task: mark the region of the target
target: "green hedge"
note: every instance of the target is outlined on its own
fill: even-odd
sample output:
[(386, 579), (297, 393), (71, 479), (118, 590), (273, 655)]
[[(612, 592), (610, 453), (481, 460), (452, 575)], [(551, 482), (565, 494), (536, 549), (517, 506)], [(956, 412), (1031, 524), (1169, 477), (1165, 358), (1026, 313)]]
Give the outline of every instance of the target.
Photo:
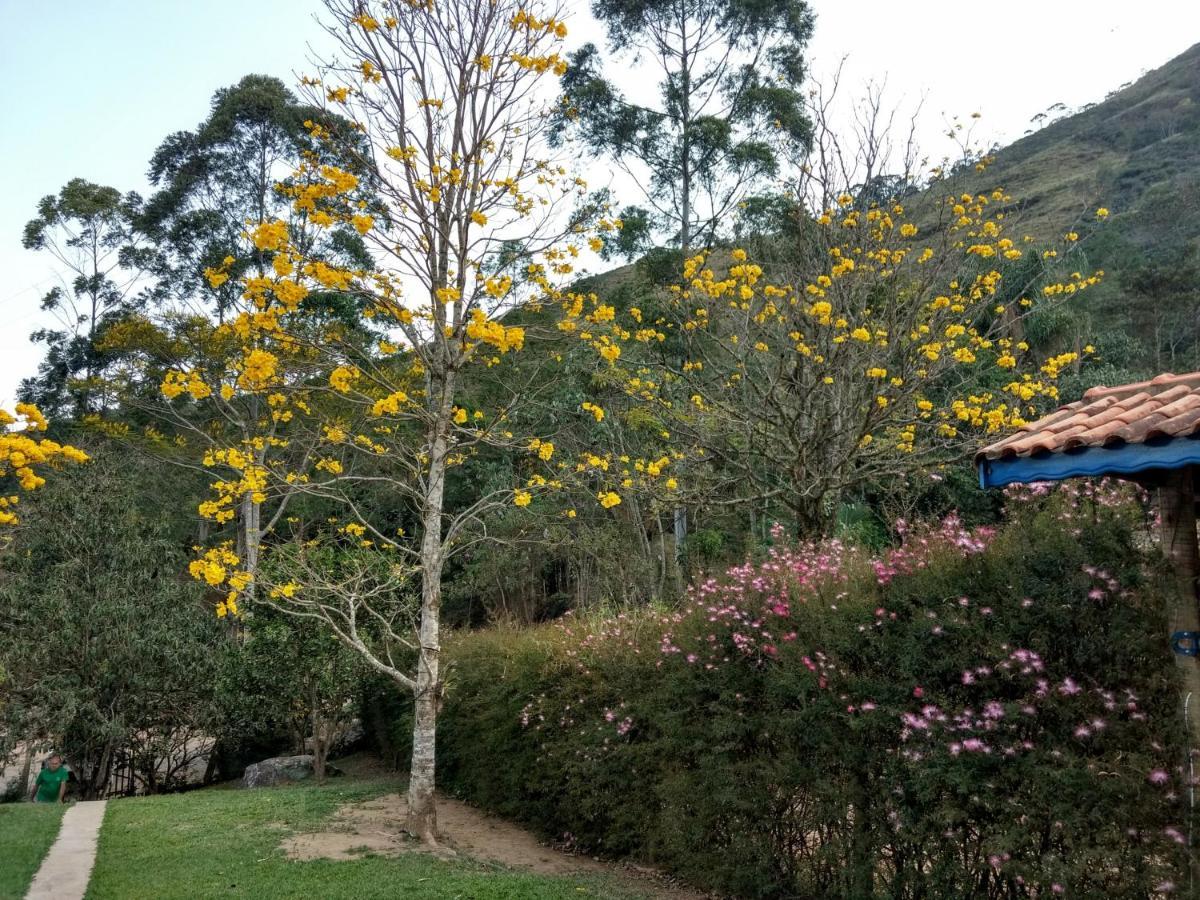
[(1082, 488), (1012, 500), (1013, 519), (994, 535), (949, 521), (937, 530), (910, 534), (902, 547), (873, 560), (837, 543), (776, 547), (767, 558), (697, 587), (686, 609), (631, 612), (522, 630), (490, 630), (460, 635), (450, 642), (448, 691), (440, 731), (439, 775), (445, 789), (588, 851), (655, 862), (702, 886), (745, 897), (1145, 897), (1181, 881), (1187, 807), (1176, 692), (1154, 577), (1135, 545), (1141, 511), (1113, 491)]

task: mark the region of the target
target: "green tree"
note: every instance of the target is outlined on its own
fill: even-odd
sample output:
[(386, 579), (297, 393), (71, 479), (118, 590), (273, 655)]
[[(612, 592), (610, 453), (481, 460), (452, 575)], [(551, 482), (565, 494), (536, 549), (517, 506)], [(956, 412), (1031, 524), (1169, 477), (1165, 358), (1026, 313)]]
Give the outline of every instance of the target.
[(295, 753), (313, 753), (315, 777), (324, 779), (328, 756), (357, 711), (356, 702), (365, 670), (357, 654), (337, 641), (333, 635), (313, 620), (285, 615), (264, 604), (257, 607), (246, 619), (247, 639), (243, 644), (228, 644), (219, 689), (223, 738), (229, 745), (269, 743), (274, 737), (285, 734)]
[[(610, 254), (633, 255), (647, 249), (655, 232), (664, 233), (686, 258), (694, 247), (711, 246), (722, 223), (732, 218), (750, 193), (762, 193), (764, 180), (775, 178), (787, 161), (797, 165), (811, 142), (812, 126), (800, 90), (805, 71), (802, 53), (813, 29), (813, 16), (804, 0), (764, 3), (750, 0), (592, 0), (592, 13), (607, 26), (611, 59), (645, 61), (658, 75), (659, 104), (645, 106), (626, 97), (602, 70), (600, 50), (590, 42), (571, 55), (554, 135), (578, 137), (592, 153), (611, 159), (637, 182), (647, 206), (626, 206), (619, 215), (625, 227), (606, 248)], [(677, 504), (672, 513), (676, 568), (681, 569), (688, 527), (686, 507)]]
[(556, 132), (558, 139), (577, 136), (592, 153), (611, 159), (636, 180), (649, 207), (629, 206), (621, 213), (627, 229), (612, 249), (631, 254), (643, 248), (656, 230), (685, 252), (712, 242), (722, 222), (732, 215), (753, 184), (760, 188), (762, 179), (776, 176), (787, 162), (798, 162), (811, 140), (811, 126), (799, 89), (805, 74), (802, 53), (813, 29), (813, 16), (804, 0), (763, 3), (756, 0), (592, 0), (592, 13), (606, 25), (613, 64), (642, 63), (658, 75), (659, 102), (650, 106), (626, 97), (603, 70), (601, 51), (590, 42), (571, 55)]
[(159, 505), (179, 491), (165, 473), (109, 448), (89, 448), (93, 461), (85, 467), (65, 469), (31, 497), (29, 516), (38, 518), (38, 526), (15, 530), (0, 563), (0, 666), (6, 674), (2, 732), (37, 743), (49, 743), (61, 750), (79, 777), (85, 797), (104, 795), (116, 762), (123, 757), (136, 761), (147, 788), (163, 787), (200, 747), (196, 739), (211, 722), (213, 661), (224, 637), (195, 585), (183, 576), (185, 543)]
[(142, 208), (142, 199), (135, 193), (122, 194), (117, 189), (74, 178), (55, 195), (45, 196), (38, 205), (37, 216), (26, 224), (21, 242), (26, 249), (48, 252), (58, 262), (60, 283), (48, 292), (42, 300), (42, 309), (53, 312), (62, 327), (42, 329), (33, 334), (33, 339), (46, 344), (49, 349), (36, 377), (24, 379), (20, 390), (21, 399), (35, 403), (52, 417), (70, 414), (81, 417), (105, 404), (98, 381), (107, 361), (106, 354), (97, 349), (96, 338), (106, 325), (129, 311), (139, 279), (140, 262), (135, 222)]
[[(236, 259), (234, 277), (252, 269), (261, 275), (272, 255), (256, 249), (246, 237), (246, 223), (290, 217), (291, 199), (283, 189), (303, 159), (317, 165), (331, 162), (363, 176), (363, 167), (353, 151), (357, 145), (344, 119), (319, 107), (301, 103), (281, 81), (269, 76), (252, 74), (213, 94), (209, 116), (193, 130), (173, 133), (160, 144), (150, 161), (149, 176), (155, 189), (137, 223), (153, 244), (151, 268), (157, 278), (156, 297), (184, 304), (193, 311), (213, 306), (220, 321), (239, 294), (236, 278), (214, 283), (203, 274), (222, 267), (227, 256)], [(306, 254), (334, 258), (346, 264), (366, 264), (365, 248), (359, 235), (346, 224), (323, 231), (320, 248), (305, 246)], [(348, 148), (335, 161), (331, 147)], [(338, 141), (321, 140), (318, 136), (338, 134)], [(363, 178), (363, 198), (370, 179)]]

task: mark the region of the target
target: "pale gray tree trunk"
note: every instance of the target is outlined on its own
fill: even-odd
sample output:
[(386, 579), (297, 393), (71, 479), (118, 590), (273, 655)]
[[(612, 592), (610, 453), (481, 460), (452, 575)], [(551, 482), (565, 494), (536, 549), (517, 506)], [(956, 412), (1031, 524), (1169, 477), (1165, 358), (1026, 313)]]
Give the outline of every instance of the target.
[[(425, 843), (436, 843), (437, 821), (434, 795), (436, 763), (436, 729), (441, 693), (439, 665), (441, 581), (444, 557), (442, 524), (447, 448), (446, 430), (451, 414), (452, 382), (449, 378), (440, 386), (440, 408), (430, 446), (430, 458), (422, 520), (423, 531), (421, 549), (422, 585), (421, 613), (418, 631), (419, 651), (414, 693), (414, 711), (408, 804), (408, 832)], [(438, 397), (438, 391), (430, 390), (431, 397)]]

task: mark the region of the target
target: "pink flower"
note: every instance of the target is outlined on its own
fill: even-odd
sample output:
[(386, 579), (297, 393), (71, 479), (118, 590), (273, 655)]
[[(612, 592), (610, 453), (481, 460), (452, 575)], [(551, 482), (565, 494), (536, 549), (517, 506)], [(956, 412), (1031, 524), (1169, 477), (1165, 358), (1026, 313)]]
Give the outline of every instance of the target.
[(1160, 785), (1168, 783), (1170, 779), (1169, 773), (1162, 769), (1155, 769), (1148, 774), (1147, 779), (1152, 784)]

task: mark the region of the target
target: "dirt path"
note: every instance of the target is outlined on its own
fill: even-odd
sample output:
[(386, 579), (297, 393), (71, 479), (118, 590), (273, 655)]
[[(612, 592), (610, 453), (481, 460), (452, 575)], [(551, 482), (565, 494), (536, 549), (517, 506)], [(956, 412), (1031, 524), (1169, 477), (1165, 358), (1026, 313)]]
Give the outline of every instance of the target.
[(79, 802), (73, 805), (64, 814), (59, 833), (33, 880), (25, 900), (82, 900), (86, 892), (95, 859), (98, 834), (103, 820), (106, 800)]
[[(630, 886), (653, 897), (680, 900), (703, 900), (707, 895), (671, 885), (658, 873), (648, 869), (629, 867), (563, 852), (541, 844), (533, 834), (505, 820), (488, 815), (462, 802), (438, 796), (438, 824), (449, 855), (460, 854), (478, 860), (547, 875), (598, 874), (620, 878)], [(400, 829), (406, 814), (406, 800), (403, 795), (391, 794), (364, 803), (343, 805), (334, 816), (327, 831), (291, 835), (281, 846), (294, 859), (348, 859), (365, 852), (390, 855), (408, 852), (430, 852), (408, 838)]]

